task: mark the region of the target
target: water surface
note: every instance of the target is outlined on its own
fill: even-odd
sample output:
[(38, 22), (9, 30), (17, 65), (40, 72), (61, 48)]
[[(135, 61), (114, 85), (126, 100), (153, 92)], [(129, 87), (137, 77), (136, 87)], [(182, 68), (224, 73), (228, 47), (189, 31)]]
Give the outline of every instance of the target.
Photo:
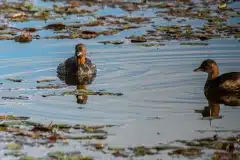
[[(194, 73), (192, 70), (199, 66), (202, 61), (209, 58), (214, 59), (219, 65), (220, 69), (220, 73), (239, 71), (240, 65), (239, 42), (233, 38), (208, 40), (209, 46), (182, 46), (176, 41), (168, 41), (165, 46), (153, 47), (141, 47), (131, 43), (125, 39), (125, 43), (121, 45), (104, 45), (98, 42), (104, 40), (111, 40), (122, 39), (133, 34), (140, 34), (145, 31), (148, 27), (144, 27), (139, 29), (124, 31), (119, 34), (111, 36), (101, 36), (95, 39), (88, 40), (78, 39), (56, 40), (35, 40), (30, 43), (25, 44), (21, 44), (10, 41), (0, 41), (0, 82), (4, 83), (0, 87), (0, 97), (5, 96), (29, 96), (30, 100), (25, 101), (13, 100), (0, 100), (0, 110), (2, 114), (10, 114), (28, 116), (34, 121), (49, 123), (51, 120), (55, 123), (84, 124), (117, 124), (121, 126), (109, 129), (109, 132), (114, 135), (108, 137), (107, 141), (110, 145), (123, 146), (139, 145), (143, 144), (148, 145), (152, 145), (160, 143), (166, 143), (178, 139), (189, 139), (210, 136), (215, 134), (214, 130), (236, 130), (240, 129), (239, 123), (240, 119), (239, 116), (240, 112), (239, 107), (233, 107), (222, 105), (220, 107), (220, 114), (224, 118), (211, 121), (211, 126), (209, 120), (202, 120), (201, 114), (195, 113), (194, 109), (202, 109), (209, 104), (203, 95), (203, 87), (205, 83), (207, 75), (204, 73)], [(76, 104), (77, 100), (75, 96), (60, 96), (44, 98), (40, 95), (54, 92), (59, 93), (64, 90), (71, 90), (76, 88), (76, 86), (70, 86), (61, 89), (45, 90), (40, 90), (35, 88), (37, 85), (36, 80), (47, 78), (57, 78), (56, 71), (56, 67), (67, 58), (74, 54), (74, 46), (79, 43), (86, 44), (89, 58), (97, 65), (98, 71), (97, 76), (91, 85), (87, 85), (88, 89), (95, 90), (104, 90), (112, 92), (121, 92), (125, 95), (119, 97), (111, 96), (88, 96), (87, 104)], [(11, 25), (18, 27), (39, 27), (47, 25), (42, 21), (31, 21), (22, 23), (16, 22)], [(25, 80), (21, 83), (15, 83), (5, 80), (9, 77), (20, 78)], [(104, 10), (99, 10), (99, 14), (109, 13), (108, 10), (115, 13), (113, 9), (107, 8)], [(70, 23), (69, 20), (57, 19), (59, 20), (48, 20), (47, 24), (60, 21)], [(160, 19), (156, 19), (158, 24), (169, 24), (170, 22)], [(143, 11), (145, 16), (154, 14), (154, 10)], [(116, 9), (117, 14), (126, 14), (123, 10)], [(52, 33), (49, 31), (41, 31), (44, 36)], [(207, 132), (201, 133), (196, 130), (212, 130), (212, 132)], [(131, 15), (139, 15), (143, 12), (137, 12)], [(81, 17), (73, 20), (81, 21)], [(58, 79), (56, 83), (64, 83)], [(228, 135), (228, 132), (224, 132), (223, 135)], [(159, 117), (157, 120), (153, 117)]]

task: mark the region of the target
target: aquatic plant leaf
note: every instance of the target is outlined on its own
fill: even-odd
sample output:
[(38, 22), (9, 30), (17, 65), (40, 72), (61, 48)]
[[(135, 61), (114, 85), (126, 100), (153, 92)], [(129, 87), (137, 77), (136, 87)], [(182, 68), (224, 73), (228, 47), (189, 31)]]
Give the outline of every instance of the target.
[(18, 79), (10, 78), (5, 79), (13, 82), (22, 82), (24, 80), (22, 79)]
[(117, 45), (125, 43), (123, 42), (125, 41), (117, 40), (114, 40), (110, 41), (101, 41), (98, 43), (103, 43), (104, 45), (108, 44), (112, 44)]
[(13, 97), (7, 96), (2, 96), (2, 99), (5, 100), (27, 100), (30, 98), (26, 96), (21, 96), (15, 97), (11, 96)]

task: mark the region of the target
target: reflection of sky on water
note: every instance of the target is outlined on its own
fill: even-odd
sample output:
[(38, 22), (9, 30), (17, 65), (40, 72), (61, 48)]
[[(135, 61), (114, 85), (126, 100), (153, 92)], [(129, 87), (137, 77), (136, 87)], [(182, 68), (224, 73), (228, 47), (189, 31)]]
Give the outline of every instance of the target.
[[(208, 40), (209, 46), (181, 46), (177, 41), (166, 42), (166, 46), (146, 48), (137, 46), (124, 39), (124, 37), (134, 34), (139, 36), (152, 26), (147, 25), (137, 30), (128, 30), (112, 36), (100, 36), (95, 39), (88, 40), (76, 39), (52, 40), (33, 40), (31, 43), (23, 44), (16, 43), (12, 41), (0, 41), (0, 82), (4, 83), (0, 88), (0, 96), (14, 96), (23, 95), (31, 97), (29, 101), (5, 101), (1, 100), (0, 107), (2, 113), (7, 113), (26, 116), (30, 116), (33, 120), (47, 122), (53, 120), (53, 122), (91, 124), (119, 124), (123, 126), (110, 129), (111, 133), (116, 134), (116, 136), (110, 136), (108, 140), (110, 144), (122, 145), (141, 144), (153, 144), (161, 142), (165, 142), (177, 139), (189, 139), (199, 137), (212, 136), (215, 132), (201, 133), (195, 131), (197, 130), (230, 129), (239, 129), (239, 108), (235, 108), (222, 105), (220, 107), (223, 118), (214, 120), (210, 128), (209, 121), (201, 120), (202, 116), (198, 113), (194, 113), (194, 109), (203, 109), (208, 103), (203, 94), (203, 88), (207, 75), (203, 73), (196, 74), (192, 72), (204, 59), (211, 58), (217, 61), (219, 65), (221, 73), (235, 71), (239, 71), (240, 66), (239, 43), (236, 39), (230, 38), (226, 39)], [(35, 88), (38, 84), (34, 81), (47, 77), (56, 78), (56, 66), (67, 58), (73, 55), (75, 44), (82, 42), (87, 45), (88, 55), (97, 66), (98, 70), (98, 74), (96, 78), (87, 88), (94, 90), (99, 90), (101, 89), (112, 92), (121, 92), (125, 95), (119, 97), (109, 96), (89, 96), (87, 104), (85, 104), (83, 109), (78, 109), (82, 105), (76, 104), (76, 96), (60, 96), (44, 98), (40, 95), (54, 92), (59, 93), (63, 91), (76, 89), (76, 85), (56, 90), (38, 90)], [(27, 22), (11, 22), (11, 25), (21, 28), (28, 26), (40, 28), (46, 25), (45, 21), (31, 21)], [(71, 19), (60, 19), (47, 21), (47, 24), (54, 23), (63, 21), (68, 24), (75, 22), (79, 22), (84, 23), (87, 18), (72, 16)], [(96, 13), (104, 15), (110, 13), (118, 15), (126, 14), (120, 9), (111, 9), (106, 7)], [(125, 44), (117, 46), (100, 44), (99, 41), (120, 39), (125, 40)], [(160, 18), (158, 19), (153, 19), (157, 25), (170, 25), (177, 24), (176, 20), (169, 22)], [(23, 78), (25, 82), (19, 83), (14, 83), (4, 80), (8, 77), (14, 77)], [(150, 9), (146, 11), (140, 12), (133, 12), (132, 15), (137, 15), (152, 16), (154, 11)], [(201, 25), (203, 21), (191, 20), (186, 23), (196, 26)], [(38, 32), (41, 36), (52, 35), (52, 30)], [(44, 3), (39, 1), (36, 5), (52, 5), (51, 2)], [(239, 22), (239, 18), (234, 18), (228, 22), (233, 23)], [(149, 117), (160, 117), (164, 119), (149, 119)], [(59, 79), (55, 83), (62, 83)], [(158, 131), (161, 135), (156, 135)], [(12, 88), (11, 92), (8, 88)], [(100, 30), (103, 28), (96, 28)]]

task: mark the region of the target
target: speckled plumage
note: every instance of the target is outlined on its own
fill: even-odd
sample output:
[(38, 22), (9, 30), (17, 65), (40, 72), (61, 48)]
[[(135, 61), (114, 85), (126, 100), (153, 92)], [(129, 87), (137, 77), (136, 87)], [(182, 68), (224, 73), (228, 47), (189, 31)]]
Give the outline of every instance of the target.
[(204, 87), (205, 92), (213, 92), (230, 93), (234, 92), (239, 93), (240, 93), (240, 72), (229, 72), (231, 73), (227, 73), (223, 74), (212, 80), (207, 80)]
[(90, 59), (86, 58), (86, 60), (85, 64), (77, 65), (76, 60), (76, 59), (74, 56), (69, 58), (63, 63), (59, 64), (59, 66), (57, 68), (57, 73), (61, 75), (77, 75), (81, 76), (95, 74), (97, 73), (96, 66), (96, 65), (92, 63)]
[(198, 71), (207, 72), (208, 74), (208, 78), (205, 84), (204, 88), (204, 92), (206, 97), (213, 97), (218, 95), (231, 94), (240, 94), (240, 72), (231, 72), (223, 74), (219, 76), (219, 71), (217, 63), (214, 60), (208, 59), (204, 61), (203, 61), (199, 68), (198, 68), (193, 71)]

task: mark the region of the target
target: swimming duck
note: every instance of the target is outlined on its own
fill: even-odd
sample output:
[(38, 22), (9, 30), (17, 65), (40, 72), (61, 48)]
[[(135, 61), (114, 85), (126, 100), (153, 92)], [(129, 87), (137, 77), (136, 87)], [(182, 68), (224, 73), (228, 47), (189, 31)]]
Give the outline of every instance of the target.
[(57, 68), (57, 73), (61, 75), (73, 75), (82, 76), (93, 75), (97, 73), (96, 66), (96, 65), (91, 62), (91, 60), (86, 57), (86, 47), (83, 45), (85, 44), (77, 44), (75, 47), (75, 54), (74, 56), (69, 58), (63, 63), (59, 64), (59, 65)]
[(204, 92), (206, 97), (213, 96), (231, 94), (240, 94), (240, 72), (231, 72), (223, 74), (219, 76), (219, 69), (217, 64), (214, 60), (208, 59), (203, 61), (199, 68), (195, 69), (194, 72), (203, 71), (201, 72), (206, 72), (208, 73), (208, 77), (204, 87)]

